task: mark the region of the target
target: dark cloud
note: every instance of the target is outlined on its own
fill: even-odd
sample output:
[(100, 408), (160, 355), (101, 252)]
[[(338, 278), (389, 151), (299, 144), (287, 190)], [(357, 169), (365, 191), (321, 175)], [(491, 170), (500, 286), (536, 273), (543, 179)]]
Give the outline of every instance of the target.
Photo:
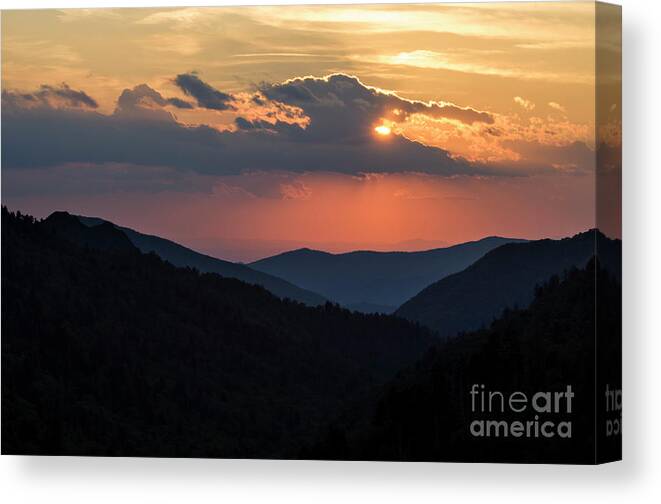
[(254, 103), (259, 106), (263, 106), (267, 103), (265, 101), (260, 95), (256, 94), (255, 94), (251, 99), (253, 103)]
[(215, 170), (222, 171), (224, 150), (221, 133), (207, 127), (191, 128), (178, 124), (168, 112), (161, 109), (119, 108), (111, 115), (77, 109), (57, 109), (48, 107), (30, 108), (3, 105), (3, 139), (2, 160), (3, 168), (37, 168), (72, 163), (121, 163), (152, 166), (164, 166), (210, 173)]
[(190, 103), (184, 100), (174, 97), (166, 99), (167, 103), (181, 109), (192, 109), (193, 107), (194, 106)]
[(336, 118), (346, 120), (345, 126), (363, 130), (365, 126), (384, 118), (400, 123), (412, 114), (423, 114), (435, 118), (445, 118), (457, 120), (467, 124), (478, 122), (491, 124), (495, 121), (491, 114), (467, 107), (463, 108), (450, 103), (416, 101), (403, 99), (395, 94), (364, 85), (358, 78), (343, 74), (334, 74), (323, 78), (309, 77), (292, 79), (280, 84), (262, 84), (259, 89), (267, 97), (278, 102), (301, 107), (311, 116), (314, 124), (314, 114), (328, 116), (328, 110), (334, 110)]
[(181, 192), (210, 193), (217, 178), (207, 176), (170, 167), (108, 163), (102, 164), (73, 163), (64, 165), (26, 170), (7, 170), (3, 171), (4, 197), (17, 198), (25, 198), (36, 195), (54, 197), (66, 197), (104, 195), (120, 192), (147, 194), (154, 194), (166, 191)]
[(145, 84), (141, 84), (131, 89), (125, 89), (121, 94), (117, 102), (117, 110), (127, 113), (142, 108), (147, 108), (162, 107), (166, 105), (171, 105), (181, 109), (193, 109), (193, 104), (177, 98), (165, 98), (157, 91)]
[(237, 117), (235, 120), (235, 125), (241, 130), (271, 129), (274, 126), (270, 123), (262, 120), (255, 120), (251, 121), (246, 119), (242, 117)]
[[(273, 112), (259, 119), (235, 118), (236, 130), (222, 132), (210, 127), (182, 125), (163, 106), (174, 103), (146, 85), (140, 85), (124, 91), (119, 98), (115, 112), (108, 115), (78, 108), (28, 107), (12, 102), (3, 103), (3, 166), (10, 168), (41, 168), (71, 163), (138, 165), (168, 167), (211, 175), (231, 175), (254, 171), (310, 172), (321, 171), (347, 174), (417, 172), (448, 176), (464, 174), (498, 174), (486, 166), (480, 166), (452, 157), (444, 150), (419, 143), (398, 135), (377, 139), (373, 131), (374, 123), (386, 112), (395, 108), (413, 113), (419, 110), (449, 113), (449, 107), (408, 101), (363, 85), (355, 78), (337, 74), (325, 79), (306, 78), (277, 85), (263, 85), (256, 95), (260, 102), (278, 111), (278, 117), (291, 113), (292, 106), (300, 107), (310, 122), (306, 127), (278, 120)], [(218, 109), (229, 106), (230, 96), (215, 89), (192, 74), (181, 74), (175, 80), (201, 107)]]
[(242, 130), (247, 130), (252, 129), (256, 126), (254, 126), (253, 122), (252, 122), (242, 117), (238, 117), (235, 119), (235, 123), (238, 128)]
[(25, 104), (54, 106), (61, 105), (72, 107), (85, 107), (93, 109), (98, 108), (98, 103), (84, 91), (75, 90), (70, 88), (65, 82), (59, 86), (41, 85), (39, 89), (31, 93), (22, 93), (10, 91), (2, 91), (2, 97), (3, 103), (8, 102), (12, 102), (18, 104), (22, 102)]
[(233, 110), (234, 106), (232, 105), (233, 97), (214, 88), (200, 79), (197, 75), (191, 73), (189, 74), (178, 74), (173, 82), (187, 95), (193, 97), (196, 101), (199, 107), (216, 110)]

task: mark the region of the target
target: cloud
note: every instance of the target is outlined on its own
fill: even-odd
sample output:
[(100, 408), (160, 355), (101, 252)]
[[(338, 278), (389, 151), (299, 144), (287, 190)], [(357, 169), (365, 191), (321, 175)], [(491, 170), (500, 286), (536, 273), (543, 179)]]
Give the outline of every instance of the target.
[[(351, 58), (358, 61), (397, 66), (404, 66), (427, 69), (441, 70), (486, 76), (493, 76), (514, 79), (553, 81), (565, 83), (580, 83), (589, 82), (590, 76), (579, 73), (536, 70), (522, 66), (515, 66), (511, 63), (502, 61), (498, 63), (492, 58), (484, 57), (494, 50), (485, 49), (481, 52), (470, 49), (456, 50), (445, 52), (425, 50), (417, 50), (392, 54), (384, 54), (373, 56), (355, 55)], [(476, 54), (482, 56), (476, 58)]]
[(300, 181), (293, 181), (292, 183), (280, 184), (279, 188), (283, 199), (287, 199), (306, 200), (310, 198), (312, 194), (311, 190), (304, 182)]
[(580, 40), (565, 40), (542, 42), (532, 43), (516, 44), (515, 47), (523, 49), (538, 50), (550, 51), (555, 50), (589, 49), (594, 49), (594, 40), (587, 38)]
[[(594, 125), (572, 122), (563, 114), (551, 114), (544, 118), (528, 114), (495, 114), (495, 122), (492, 126), (479, 123), (470, 126), (464, 125), (458, 127), (454, 124), (429, 118), (422, 115), (417, 115), (398, 127), (404, 135), (417, 139), (427, 145), (435, 146), (475, 163), (481, 162), (501, 166), (505, 163), (513, 168), (515, 162), (519, 167), (526, 160), (530, 150), (517, 147), (516, 140), (542, 145), (566, 147), (578, 142), (594, 152)], [(549, 157), (544, 161), (547, 167), (563, 162), (554, 157), (560, 155), (560, 151), (548, 151)]]
[(566, 112), (566, 108), (563, 106), (556, 102), (550, 101), (552, 102), (548, 102), (548, 106), (551, 108), (563, 113), (564, 113)]
[(591, 149), (584, 143), (578, 141), (563, 145), (545, 145), (535, 141), (517, 140), (504, 141), (504, 145), (513, 149), (521, 155), (520, 166), (531, 168), (538, 165), (538, 171), (558, 171), (577, 174), (593, 172), (595, 167), (595, 151)]
[[(348, 174), (417, 172), (443, 176), (466, 175), (502, 175), (508, 172), (451, 156), (446, 150), (417, 142), (395, 132), (387, 138), (377, 138), (373, 131), (375, 124), (386, 119), (396, 123), (421, 116), (445, 119), (463, 124), (490, 124), (495, 119), (488, 113), (443, 102), (423, 102), (404, 99), (394, 93), (364, 85), (355, 77), (337, 74), (321, 78), (309, 77), (293, 79), (279, 84), (262, 84), (256, 92), (231, 95), (214, 88), (194, 74), (179, 74), (174, 81), (185, 93), (195, 99), (195, 104), (176, 98), (168, 98), (145, 84), (124, 90), (118, 99), (115, 111), (110, 115), (79, 107), (27, 107), (21, 102), (3, 100), (3, 118), (4, 124), (2, 162), (8, 168), (42, 168), (74, 163), (97, 164), (116, 164), (169, 167), (207, 175), (234, 175), (249, 172), (328, 172)], [(225, 128), (188, 121), (182, 122), (171, 111), (176, 106), (184, 113), (221, 116), (218, 112), (230, 111)]]
[(120, 192), (124, 193), (155, 194), (163, 192), (211, 193), (217, 178), (184, 171), (171, 167), (135, 165), (116, 163), (71, 163), (51, 167), (26, 170), (3, 170), (4, 195), (14, 198), (47, 197), (64, 197), (109, 195)]
[(523, 98), (519, 96), (515, 96), (513, 99), (515, 103), (519, 105), (527, 111), (531, 111), (534, 110), (536, 105), (531, 101)]
[(3, 168), (36, 168), (54, 166), (70, 163), (86, 163), (90, 164), (121, 163), (154, 166), (168, 166), (178, 168), (204, 171), (212, 170), (223, 151), (215, 131), (208, 128), (187, 128), (177, 123), (167, 111), (141, 108), (131, 109), (117, 109), (110, 115), (79, 109), (59, 109), (50, 107), (28, 108), (11, 106), (3, 102), (3, 138), (2, 161)]
[(77, 107), (85, 107), (93, 109), (98, 108), (98, 103), (93, 98), (83, 91), (71, 89), (65, 82), (57, 86), (53, 86), (44, 84), (36, 91), (29, 93), (22, 93), (14, 91), (2, 91), (2, 97), (3, 103), (12, 103), (19, 106), (47, 106), (56, 107), (60, 106)]
[(146, 44), (148, 44), (151, 50), (162, 52), (168, 52), (180, 55), (186, 57), (192, 56), (202, 51), (202, 43), (196, 38), (189, 35), (167, 33), (169, 34), (156, 34), (149, 36), (146, 40)]
[[(468, 107), (462, 107), (446, 102), (427, 102), (405, 99), (392, 92), (365, 85), (357, 77), (344, 74), (332, 74), (325, 77), (304, 77), (291, 79), (279, 84), (261, 84), (260, 91), (270, 99), (303, 108), (312, 118), (312, 125), (315, 126), (314, 113), (328, 115), (329, 110), (333, 110), (339, 115), (352, 122), (342, 125), (346, 127), (359, 127), (364, 132), (365, 123), (372, 123), (383, 117), (396, 122), (405, 121), (411, 114), (422, 114), (435, 118), (447, 118), (470, 124), (477, 122), (491, 124), (495, 120), (491, 114)], [(353, 123), (357, 118), (358, 124)]]
[(215, 110), (234, 110), (235, 107), (232, 105), (233, 97), (214, 88), (202, 80), (195, 74), (191, 73), (187, 74), (178, 74), (173, 82), (187, 95), (193, 97), (196, 101), (199, 107)]
[(162, 107), (167, 105), (171, 105), (177, 108), (184, 109), (192, 109), (193, 105), (187, 101), (177, 98), (165, 98), (158, 92), (145, 84), (141, 84), (131, 89), (125, 89), (118, 98), (117, 109), (127, 112), (141, 107), (144, 108)]
[(243, 130), (268, 129), (270, 129), (273, 125), (270, 123), (263, 120), (249, 120), (240, 116), (235, 118), (235, 124), (238, 129)]
[(192, 8), (182, 8), (170, 10), (155, 12), (137, 21), (136, 24), (151, 25), (166, 24), (170, 24), (178, 28), (187, 29), (192, 27), (204, 20), (206, 14), (207, 18), (209, 13), (207, 9)]

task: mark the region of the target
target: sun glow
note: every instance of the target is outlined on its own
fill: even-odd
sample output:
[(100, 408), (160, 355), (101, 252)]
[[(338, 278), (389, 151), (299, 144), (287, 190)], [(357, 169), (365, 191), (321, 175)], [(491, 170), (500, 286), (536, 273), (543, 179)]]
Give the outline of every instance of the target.
[(383, 125), (382, 125), (375, 127), (374, 130), (377, 134), (384, 136), (390, 135), (391, 133), (391, 128), (387, 126)]

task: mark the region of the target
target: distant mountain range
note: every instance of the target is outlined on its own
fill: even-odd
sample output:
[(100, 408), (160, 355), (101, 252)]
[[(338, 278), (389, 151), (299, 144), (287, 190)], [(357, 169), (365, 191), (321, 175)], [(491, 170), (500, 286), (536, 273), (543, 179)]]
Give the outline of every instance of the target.
[[(506, 308), (527, 307), (532, 300), (536, 286), (572, 267), (583, 267), (595, 251), (595, 231), (580, 233), (570, 238), (529, 241), (498, 237), (488, 237), (481, 240), (448, 247), (418, 252), (386, 252), (364, 251), (336, 254), (307, 249), (299, 249), (257, 261), (248, 265), (233, 263), (199, 253), (166, 239), (141, 233), (95, 217), (73, 216), (65, 212), (56, 212), (43, 221), (42, 225), (81, 245), (107, 250), (121, 251), (135, 248), (143, 253), (153, 253), (177, 267), (190, 267), (204, 273), (213, 273), (261, 286), (282, 299), (288, 298), (311, 306), (320, 305), (330, 300), (353, 310), (365, 313), (391, 313), (426, 326), (446, 338), (487, 325)], [(598, 260), (606, 268), (620, 278), (621, 242), (597, 233)]]
[(435, 281), (453, 273), (463, 270), (486, 253), (504, 244), (525, 241), (511, 238), (489, 237), (483, 239), (449, 247), (417, 252), (385, 252), (363, 251), (335, 254), (303, 248), (260, 260), (249, 264), (251, 268), (285, 279), (304, 288), (318, 293), (332, 300), (357, 311), (390, 313), (421, 290)]
[[(195, 268), (201, 272), (216, 273), (228, 278), (235, 278), (250, 284), (259, 285), (265, 288), (280, 298), (289, 298), (313, 306), (327, 302), (324, 297), (299, 287), (287, 281), (269, 274), (252, 269), (245, 265), (229, 262), (199, 253), (166, 239), (141, 233), (126, 227), (122, 227), (99, 218), (80, 216), (74, 218), (90, 229), (114, 227), (124, 235), (132, 245), (144, 253), (152, 252), (175, 266)], [(70, 236), (81, 236), (80, 230), (75, 230), (75, 226), (70, 221), (67, 225), (63, 222), (69, 214), (65, 212), (54, 212), (45, 222), (56, 220), (59, 226), (66, 226), (67, 233), (74, 233)]]
[(558, 240), (545, 239), (523, 243), (510, 243), (492, 250), (463, 271), (448, 276), (430, 285), (400, 307), (395, 314), (410, 320), (418, 322), (439, 332), (441, 336), (454, 336), (459, 332), (477, 329), (488, 324), (506, 308), (527, 307), (533, 299), (536, 285), (546, 282), (552, 275), (558, 275), (573, 267), (582, 268), (596, 252), (600, 265), (621, 279), (621, 240), (611, 240), (594, 229), (571, 237)]
[(451, 245), (441, 240), (435, 240), (413, 239), (393, 242), (347, 241), (320, 241), (276, 239), (228, 237), (196, 237), (192, 236), (187, 238), (187, 246), (208, 255), (226, 260), (245, 264), (285, 252), (305, 247), (335, 253), (359, 250), (388, 251), (417, 251), (445, 247)]
[[(576, 408), (571, 418), (580, 433), (594, 426), (593, 391), (619, 381), (621, 309), (621, 243), (592, 230), (566, 239), (503, 244), (465, 269), (429, 286), (396, 311), (419, 324), (397, 316), (355, 313), (328, 302), (314, 307), (276, 297), (263, 288), (236, 279), (177, 267), (154, 254), (142, 253), (126, 231), (102, 220), (80, 219), (60, 211), (41, 221), (2, 208), (2, 449), (5, 454), (402, 460), (463, 460), (583, 462), (593, 460), (596, 450), (590, 436), (575, 436), (570, 440), (495, 438), (476, 442), (467, 436), (467, 390), (471, 383), (488, 383), (496, 390), (552, 390), (560, 382), (575, 385)], [(597, 374), (595, 355), (605, 364)], [(619, 445), (613, 442), (604, 449), (617, 450)], [(505, 422), (520, 418), (507, 413)], [(437, 336), (457, 336), (440, 342)]]

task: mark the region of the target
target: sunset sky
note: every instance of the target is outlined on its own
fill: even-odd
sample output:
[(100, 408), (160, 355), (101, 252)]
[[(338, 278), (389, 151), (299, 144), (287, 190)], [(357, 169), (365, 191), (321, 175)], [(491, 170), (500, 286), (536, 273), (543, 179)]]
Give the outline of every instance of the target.
[(594, 3), (406, 5), (19, 11), (2, 12), (2, 203), (43, 218), (55, 209), (102, 217), (147, 233), (157, 234), (223, 258), (247, 261), (301, 245), (335, 252), (362, 248), (415, 250), (497, 235), (530, 238), (566, 236), (594, 226), (595, 70)]

